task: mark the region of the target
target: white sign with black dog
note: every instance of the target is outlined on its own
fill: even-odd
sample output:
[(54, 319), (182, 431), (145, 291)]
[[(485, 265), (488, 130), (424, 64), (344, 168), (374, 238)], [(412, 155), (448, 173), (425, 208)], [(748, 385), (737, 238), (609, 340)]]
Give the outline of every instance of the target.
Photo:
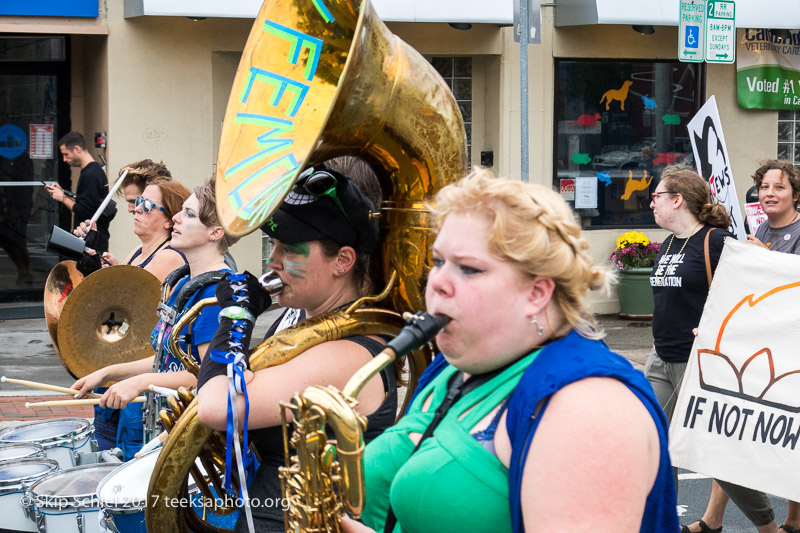
[(730, 162), (725, 142), (718, 110), (713, 94), (687, 125), (698, 173), (709, 183), (714, 200), (722, 204), (728, 211), (731, 217), (731, 226), (727, 229), (740, 240), (746, 240), (744, 224), (733, 180)]

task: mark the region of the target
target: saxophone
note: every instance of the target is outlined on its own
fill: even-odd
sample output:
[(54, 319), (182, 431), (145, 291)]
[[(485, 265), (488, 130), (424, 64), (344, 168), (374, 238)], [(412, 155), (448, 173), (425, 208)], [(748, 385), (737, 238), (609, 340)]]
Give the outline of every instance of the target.
[[(354, 518), (359, 518), (364, 505), (363, 434), (366, 429), (366, 418), (356, 412), (358, 394), (370, 379), (398, 358), (427, 344), (450, 321), (449, 317), (418, 313), (407, 318), (405, 327), (384, 349), (350, 379), (341, 392), (334, 387), (312, 386), (293, 396), (290, 402), (281, 404), (284, 439), (285, 466), (279, 469), (284, 497), (289, 501), (285, 515), (286, 531), (323, 532), (341, 531), (341, 519), (344, 511)], [(289, 437), (286, 411), (291, 411), (294, 417), (294, 429)], [(325, 431), (326, 424), (331, 427), (336, 437), (335, 441), (329, 443)], [(290, 455), (290, 445), (295, 451), (295, 455)]]

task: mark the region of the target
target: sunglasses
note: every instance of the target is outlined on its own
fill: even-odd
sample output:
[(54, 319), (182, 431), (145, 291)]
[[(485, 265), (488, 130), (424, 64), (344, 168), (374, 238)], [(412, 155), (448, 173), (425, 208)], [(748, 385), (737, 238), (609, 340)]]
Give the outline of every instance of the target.
[(655, 201), (659, 195), (666, 194), (675, 194), (671, 191), (663, 191), (659, 192), (655, 192), (651, 194), (651, 197), (653, 201)]
[(312, 167), (302, 173), (297, 182), (296, 187), (300, 187), (304, 191), (312, 195), (317, 198), (329, 197), (335, 204), (348, 221), (352, 223), (350, 217), (344, 208), (336, 192), (338, 181), (335, 176), (323, 170), (315, 171)]
[(141, 196), (137, 196), (134, 203), (134, 208), (141, 206), (142, 212), (146, 214), (150, 213), (154, 207), (155, 208), (161, 210), (166, 216), (166, 211), (164, 207), (158, 205), (154, 202)]

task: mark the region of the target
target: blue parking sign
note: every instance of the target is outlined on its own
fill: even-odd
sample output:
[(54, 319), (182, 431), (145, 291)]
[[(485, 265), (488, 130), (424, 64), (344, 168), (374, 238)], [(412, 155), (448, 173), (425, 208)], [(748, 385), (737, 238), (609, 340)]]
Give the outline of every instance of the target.
[(685, 42), (684, 44), (686, 48), (699, 48), (699, 36), (700, 28), (699, 26), (687, 25), (685, 28)]

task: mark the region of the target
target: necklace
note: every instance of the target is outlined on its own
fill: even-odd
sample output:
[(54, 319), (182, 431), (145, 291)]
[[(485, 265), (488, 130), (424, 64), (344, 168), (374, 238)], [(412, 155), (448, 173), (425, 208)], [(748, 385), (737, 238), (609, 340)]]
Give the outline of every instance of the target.
[[(698, 222), (692, 229), (689, 235), (684, 242), (677, 254), (677, 256), (680, 256), (690, 239), (693, 235), (698, 226), (702, 223), (698, 221)], [(668, 256), (671, 245), (675, 237), (674, 232), (671, 236), (670, 241), (664, 254), (662, 257), (662, 259)], [(669, 264), (664, 264), (665, 271), (661, 278), (661, 283), (657, 286), (663, 286), (668, 271), (666, 267)]]

